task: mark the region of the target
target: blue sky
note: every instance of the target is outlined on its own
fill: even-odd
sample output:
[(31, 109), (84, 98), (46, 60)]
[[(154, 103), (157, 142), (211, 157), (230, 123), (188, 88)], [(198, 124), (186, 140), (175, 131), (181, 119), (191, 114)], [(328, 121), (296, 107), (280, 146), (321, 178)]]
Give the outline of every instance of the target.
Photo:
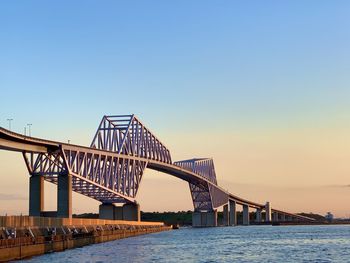
[(182, 122), (190, 124), (195, 117), (203, 129), (207, 119), (227, 120), (223, 126), (252, 125), (266, 119), (275, 125), (289, 118), (316, 118), (321, 114), (345, 109), (349, 112), (348, 99), (350, 94), (349, 83), (349, 48), (350, 41), (348, 12), (350, 7), (347, 1), (255, 1), (191, 1), (177, 1), (172, 3), (163, 1), (150, 1), (127, 3), (120, 1), (53, 1), (8, 1), (1, 3), (0, 16), (0, 82), (2, 94), (1, 105), (1, 124), (6, 125), (5, 119), (10, 116), (16, 119), (14, 124), (19, 130), (26, 121), (39, 125), (42, 118), (56, 118), (71, 124), (80, 118), (84, 120), (99, 119), (102, 114), (135, 113), (149, 120), (163, 121), (169, 118), (174, 119), (173, 129)]
[[(233, 137), (244, 142), (246, 133), (257, 139), (257, 134), (266, 133), (266, 138), (273, 138), (276, 131), (293, 131), (299, 134), (304, 130), (315, 129), (309, 133), (319, 133), (319, 129), (335, 128), (319, 140), (324, 141), (349, 131), (350, 97), (350, 5), (348, 1), (125, 1), (0, 1), (0, 125), (7, 128), (7, 118), (13, 118), (13, 129), (21, 133), (26, 123), (32, 123), (33, 135), (88, 145), (103, 114), (134, 113), (170, 147), (178, 158), (187, 154), (221, 156), (219, 144), (223, 152), (232, 151), (230, 143), (225, 150), (226, 139)], [(202, 144), (200, 149), (181, 149), (178, 142), (186, 137), (193, 138), (193, 143)], [(266, 174), (273, 172), (274, 159), (271, 155), (271, 165), (266, 168)], [(256, 175), (247, 173), (244, 177), (252, 181)], [(211, 141), (210, 137), (221, 137), (223, 141)], [(266, 146), (263, 151), (268, 151), (269, 143), (259, 142)], [(203, 134), (211, 134), (202, 141), (195, 138), (203, 138)], [(299, 142), (310, 141), (306, 135)], [(341, 142), (334, 142), (325, 152)], [(242, 143), (241, 148), (248, 149), (246, 144)], [(289, 136), (277, 142), (289, 140)], [(226, 160), (229, 165), (233, 160)]]

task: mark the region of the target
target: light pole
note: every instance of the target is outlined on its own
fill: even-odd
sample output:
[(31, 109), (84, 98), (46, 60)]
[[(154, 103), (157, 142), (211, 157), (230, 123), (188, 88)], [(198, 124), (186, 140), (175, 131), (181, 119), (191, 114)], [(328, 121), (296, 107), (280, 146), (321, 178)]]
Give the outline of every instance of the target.
[(14, 119), (10, 118), (6, 120), (9, 122), (9, 130), (11, 130), (11, 121), (14, 121), (12, 120)]
[(31, 136), (31, 128), (32, 124), (30, 123), (31, 124), (27, 124), (28, 128), (28, 134), (30, 138)]
[(24, 128), (24, 136), (26, 136), (26, 125)]

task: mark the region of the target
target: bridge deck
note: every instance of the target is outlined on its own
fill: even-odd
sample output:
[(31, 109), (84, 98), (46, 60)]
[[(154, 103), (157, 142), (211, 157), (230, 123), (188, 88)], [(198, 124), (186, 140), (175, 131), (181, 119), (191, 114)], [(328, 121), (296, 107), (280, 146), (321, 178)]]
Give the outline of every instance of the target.
[[(263, 209), (265, 205), (247, 200), (227, 192), (227, 191), (201, 176), (197, 174), (175, 165), (153, 160), (130, 155), (120, 154), (114, 152), (97, 149), (79, 145), (70, 144), (22, 135), (0, 127), (0, 149), (12, 151), (42, 153), (53, 152), (63, 148), (72, 150), (93, 152), (96, 153), (106, 154), (120, 158), (127, 158), (129, 159), (147, 162), (147, 168), (163, 172), (174, 176), (189, 182), (207, 183), (222, 192), (227, 193), (229, 199), (232, 200), (241, 205), (247, 205), (253, 208)], [(276, 209), (271, 209), (271, 211), (303, 219), (311, 219), (306, 217)]]

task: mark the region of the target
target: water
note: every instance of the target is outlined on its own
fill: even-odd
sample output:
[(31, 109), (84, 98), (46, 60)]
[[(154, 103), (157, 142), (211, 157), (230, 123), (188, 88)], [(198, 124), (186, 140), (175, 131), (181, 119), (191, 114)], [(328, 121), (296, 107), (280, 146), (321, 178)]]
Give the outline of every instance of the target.
[(28, 260), (30, 262), (130, 262), (134, 263), (153, 262), (350, 262), (350, 225), (338, 225), (334, 226), (264, 226), (203, 228), (199, 229), (187, 228), (135, 237), (98, 244), (56, 253), (48, 254)]

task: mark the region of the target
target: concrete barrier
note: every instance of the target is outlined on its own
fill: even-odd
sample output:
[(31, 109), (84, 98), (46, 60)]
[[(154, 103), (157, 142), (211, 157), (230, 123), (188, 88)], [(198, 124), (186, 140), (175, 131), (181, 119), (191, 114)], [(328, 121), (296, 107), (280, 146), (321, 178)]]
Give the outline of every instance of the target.
[[(0, 261), (7, 261), (16, 260), (52, 252), (57, 252), (73, 248), (81, 247), (86, 245), (100, 243), (114, 240), (128, 237), (163, 231), (170, 230), (172, 227), (161, 225), (143, 225), (128, 225), (127, 228), (119, 229), (120, 225), (114, 225), (104, 226), (98, 232), (95, 227), (93, 231), (77, 234), (75, 235), (71, 233), (66, 235), (60, 234), (58, 235), (30, 237), (21, 237), (3, 240), (0, 240)], [(80, 229), (86, 229), (83, 225)]]
[(42, 227), (48, 227), (71, 226), (97, 225), (118, 224), (139, 225), (158, 226), (162, 226), (165, 224), (162, 222), (142, 222), (138, 221), (116, 220), (97, 219), (69, 218), (41, 217), (23, 216), (0, 216), (0, 227), (35, 227), (33, 226)]

